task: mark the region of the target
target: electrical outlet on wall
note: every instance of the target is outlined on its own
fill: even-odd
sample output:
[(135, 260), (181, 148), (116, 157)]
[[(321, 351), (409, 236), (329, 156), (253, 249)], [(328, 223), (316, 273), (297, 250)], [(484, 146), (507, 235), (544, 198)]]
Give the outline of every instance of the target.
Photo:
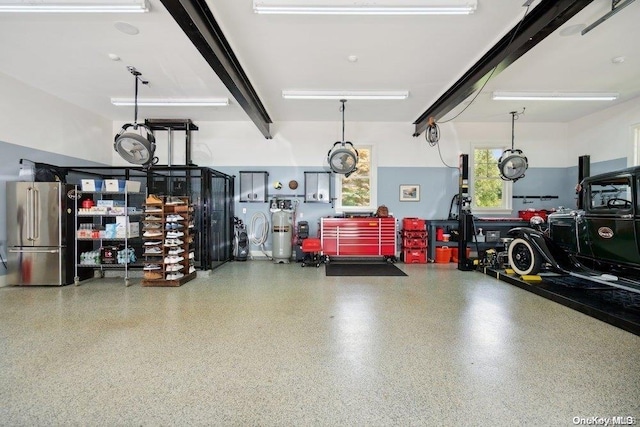
[(299, 214), (300, 219), (301, 218), (303, 218), (303, 214), (304, 215), (301, 211)]
[(247, 208), (242, 208), (242, 213), (245, 214), (247, 213)]

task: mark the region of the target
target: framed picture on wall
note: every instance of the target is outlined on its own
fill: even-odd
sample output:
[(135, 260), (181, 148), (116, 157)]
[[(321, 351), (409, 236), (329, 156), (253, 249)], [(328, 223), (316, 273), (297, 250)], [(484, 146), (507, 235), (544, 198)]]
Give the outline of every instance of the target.
[(418, 202), (420, 199), (420, 185), (416, 185), (410, 184), (412, 185), (400, 185), (400, 201)]

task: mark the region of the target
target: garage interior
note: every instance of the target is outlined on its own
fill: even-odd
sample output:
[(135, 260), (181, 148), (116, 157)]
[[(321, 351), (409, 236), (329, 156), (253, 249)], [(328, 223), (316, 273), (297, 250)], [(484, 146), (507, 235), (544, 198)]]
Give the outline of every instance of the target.
[[(633, 425), (640, 414), (640, 302), (633, 296), (600, 314), (558, 297), (547, 283), (523, 282), (500, 269), (485, 268), (492, 249), (505, 252), (510, 228), (527, 225), (531, 215), (578, 207), (577, 185), (584, 176), (579, 160), (588, 157), (588, 176), (640, 165), (640, 51), (640, 3), (633, 0), (553, 1), (422, 0), (391, 2), (313, 0), (317, 14), (299, 10), (297, 2), (285, 0), (114, 0), (94, 2), (0, 0), (0, 94), (0, 310), (2, 322), (2, 420), (9, 425), (89, 424), (130, 425), (200, 424), (309, 425), (552, 424), (586, 424), (594, 416)], [(64, 286), (27, 286), (24, 262), (16, 269), (12, 237), (22, 226), (12, 209), (12, 189), (18, 182), (62, 180), (68, 216)], [(107, 265), (106, 236), (80, 238), (81, 224), (106, 233), (114, 215), (81, 215), (113, 208), (126, 224), (139, 220), (140, 234), (125, 234), (123, 253), (134, 252), (136, 261)], [(164, 249), (163, 280), (154, 279), (147, 243), (157, 240), (152, 208), (161, 206), (163, 236), (185, 239), (184, 270), (166, 267), (175, 249)], [(127, 161), (117, 150), (118, 135), (147, 127), (156, 142), (148, 163)], [(139, 12), (31, 13), (14, 9), (61, 4), (143, 8)], [(496, 159), (515, 152), (526, 158), (527, 167), (515, 178), (496, 179)], [(469, 255), (456, 242), (466, 212), (474, 219)], [(497, 201), (481, 191), (485, 162), (493, 168), (487, 177), (500, 184)], [(407, 13), (422, 6), (462, 8), (463, 14)], [(355, 275), (329, 270), (356, 262), (363, 264)], [(100, 255), (99, 264), (81, 263), (81, 253)], [(353, 226), (355, 238), (339, 234)], [(371, 223), (381, 232), (369, 237)]]

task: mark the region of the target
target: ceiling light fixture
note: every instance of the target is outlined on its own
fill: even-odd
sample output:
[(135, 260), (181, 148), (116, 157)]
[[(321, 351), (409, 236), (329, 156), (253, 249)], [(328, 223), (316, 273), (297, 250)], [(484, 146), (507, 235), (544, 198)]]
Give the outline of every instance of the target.
[[(215, 99), (137, 99), (137, 105), (140, 106), (154, 107), (169, 106), (194, 107), (204, 107), (227, 106), (229, 105), (229, 98), (217, 98)], [(135, 105), (135, 100), (131, 99), (122, 99), (112, 98), (111, 103), (116, 106), (131, 106)]]
[(586, 92), (493, 92), (492, 100), (516, 100), (539, 101), (611, 101), (615, 100), (619, 97), (619, 93)]
[(311, 90), (282, 90), (282, 97), (285, 99), (304, 99), (327, 100), (339, 100), (343, 99), (350, 100), (405, 100), (409, 95), (409, 91), (333, 91)]
[(330, 167), (331, 171), (337, 174), (343, 174), (347, 178), (357, 170), (357, 166), (359, 155), (353, 144), (349, 141), (345, 141), (345, 107), (346, 99), (342, 99), (340, 110), (342, 114), (342, 140), (334, 143), (333, 147), (329, 151), (327, 155), (327, 161)]
[(514, 149), (514, 144), (515, 136), (514, 129), (515, 121), (524, 113), (525, 109), (523, 108), (522, 112), (519, 113), (515, 111), (510, 112), (512, 119), (512, 129), (511, 148), (504, 151), (498, 161), (498, 168), (501, 179), (515, 182), (525, 176), (525, 173), (528, 168), (528, 158), (523, 154), (522, 150)]
[(61, 0), (49, 1), (42, 1), (6, 0), (0, 0), (0, 12), (33, 13), (142, 13), (151, 11), (147, 0), (126, 0), (92, 1), (88, 0), (82, 1)]
[(149, 82), (141, 78), (141, 74), (135, 67), (129, 66), (127, 68), (134, 77), (135, 81), (134, 116), (134, 123), (125, 124), (119, 132), (114, 138), (114, 150), (124, 159), (130, 163), (140, 165), (147, 169), (158, 162), (158, 158), (154, 156), (156, 145), (155, 138), (151, 129), (146, 125), (137, 122), (138, 114), (138, 83), (140, 82), (146, 86)]
[(353, 1), (328, 0), (324, 1), (318, 0), (301, 5), (299, 1), (289, 0), (253, 0), (254, 13), (263, 14), (309, 14), (332, 15), (464, 15), (473, 13), (477, 7), (477, 0), (420, 0), (370, 1), (359, 0)]

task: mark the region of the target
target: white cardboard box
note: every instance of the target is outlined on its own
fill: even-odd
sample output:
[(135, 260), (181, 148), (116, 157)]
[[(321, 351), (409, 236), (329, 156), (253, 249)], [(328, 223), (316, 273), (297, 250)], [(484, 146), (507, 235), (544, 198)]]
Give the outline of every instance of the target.
[(89, 179), (82, 179), (81, 182), (81, 191), (90, 192), (98, 192), (102, 191), (103, 184), (103, 180)]
[[(140, 237), (140, 231), (139, 222), (128, 223), (128, 228), (125, 222), (120, 223), (116, 222), (116, 237), (121, 238), (128, 237), (126, 238)], [(121, 217), (116, 217), (119, 218)]]
[(103, 191), (108, 192), (119, 192), (119, 180), (115, 179), (106, 179), (104, 183), (105, 190)]
[(139, 181), (135, 181), (127, 180), (125, 183), (125, 187), (127, 192), (132, 193), (136, 193), (140, 192), (141, 186), (141, 182)]

